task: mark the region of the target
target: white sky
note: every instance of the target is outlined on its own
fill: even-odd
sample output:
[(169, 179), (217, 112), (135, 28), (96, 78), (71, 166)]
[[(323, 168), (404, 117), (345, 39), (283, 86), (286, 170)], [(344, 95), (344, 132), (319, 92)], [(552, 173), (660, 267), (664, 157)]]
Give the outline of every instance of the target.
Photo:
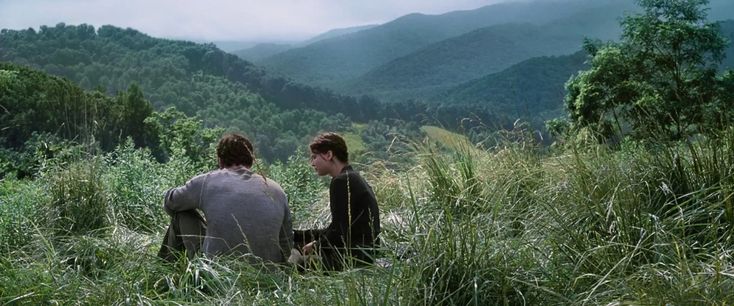
[(409, 13), (439, 14), (454, 10), (471, 9), (508, 0), (198, 0), (0, 0), (0, 28), (21, 29), (32, 27), (36, 29), (42, 25), (53, 26), (60, 22), (71, 24), (87, 23), (97, 27), (107, 24), (123, 27), (130, 27), (155, 37), (216, 41), (259, 41), (302, 40), (332, 29), (368, 24), (383, 23)]

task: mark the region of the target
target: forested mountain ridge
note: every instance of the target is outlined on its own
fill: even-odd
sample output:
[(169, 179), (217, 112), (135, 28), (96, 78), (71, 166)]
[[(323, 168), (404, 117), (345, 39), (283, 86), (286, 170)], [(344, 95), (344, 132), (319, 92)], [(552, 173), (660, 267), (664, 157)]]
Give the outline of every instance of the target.
[(294, 45), (298, 46), (303, 46), (323, 40), (337, 37), (365, 30), (378, 26), (378, 24), (367, 24), (369, 25), (364, 25), (342, 28), (333, 29), (320, 34), (301, 42)]
[(365, 25), (361, 26), (335, 29), (323, 33), (301, 42), (291, 43), (260, 43), (248, 48), (236, 50), (230, 52), (245, 60), (257, 63), (266, 58), (293, 48), (302, 47), (319, 41), (344, 35), (368, 29), (377, 26), (375, 25)]
[(533, 57), (569, 54), (581, 48), (583, 36), (574, 34), (560, 32), (556, 33), (546, 31), (544, 27), (527, 24), (506, 24), (481, 29), (437, 43), (404, 57), (394, 60), (371, 71), (353, 81), (342, 91), (354, 94), (367, 94), (390, 101), (399, 101), (410, 97), (423, 98), (432, 96), (460, 83), (503, 70), (514, 64)]
[(255, 63), (263, 59), (290, 49), (294, 46), (290, 44), (276, 43), (261, 43), (256, 45), (249, 48), (237, 50), (230, 52), (235, 55), (242, 59)]
[(560, 116), (563, 111), (563, 98), (565, 94), (564, 84), (570, 76), (587, 67), (585, 62), (589, 56), (583, 50), (570, 55), (532, 58), (517, 64), (503, 71), (485, 76), (456, 86), (432, 98), (436, 103), (461, 104), (481, 104), (490, 105), (499, 112), (505, 113), (516, 118), (523, 118), (527, 120), (541, 121)]
[[(4, 29), (0, 35), (0, 61), (7, 61), (38, 68), (55, 75), (65, 76), (88, 89), (98, 88), (109, 93), (120, 92), (137, 83), (157, 110), (173, 105), (188, 115), (198, 115), (208, 125), (245, 131), (260, 144), (262, 156), (282, 159), (291, 154), (303, 139), (323, 128), (338, 129), (351, 125), (350, 120), (338, 112), (345, 112), (340, 106), (351, 106), (354, 99), (338, 96), (327, 91), (293, 83), (286, 79), (270, 77), (253, 65), (234, 56), (223, 52), (212, 45), (207, 45), (153, 38), (134, 30), (103, 26), (96, 30), (89, 25), (71, 26), (60, 24), (54, 27), (42, 26), (38, 32), (32, 29), (17, 31)], [(314, 110), (323, 106), (330, 114)], [(359, 116), (360, 112), (355, 110), (352, 115)]]
[[(517, 64), (500, 72), (494, 73), (460, 84), (432, 97), (433, 102), (445, 104), (475, 104), (484, 105), (512, 117), (522, 118), (533, 121), (542, 121), (563, 114), (563, 97), (565, 93), (564, 85), (570, 77), (587, 67), (588, 54), (584, 52), (578, 52), (572, 55), (533, 58)], [(726, 20), (718, 22), (722, 36), (727, 38), (730, 42), (720, 66), (721, 71), (734, 68), (734, 48), (731, 43), (734, 42), (734, 20)]]
[(544, 24), (556, 19), (572, 15), (588, 8), (596, 7), (603, 3), (613, 3), (617, 1), (587, 1), (573, 0), (553, 2), (522, 2), (494, 4), (473, 10), (457, 11), (439, 15), (410, 14), (376, 27), (354, 33), (320, 41), (301, 48), (292, 49), (263, 60), (262, 64), (268, 69), (309, 84), (331, 87), (335, 85), (342, 85), (342, 81), (354, 78), (394, 59), (407, 55), (433, 43), (469, 32), (481, 28), (504, 23), (521, 23)]
[[(524, 3), (535, 7), (521, 15), (514, 14), (512, 4), (493, 5), (470, 11), (456, 12), (435, 16), (411, 14), (374, 28), (343, 37), (343, 40), (327, 40), (302, 48), (290, 50), (263, 61), (265, 67), (286, 75), (316, 83), (348, 95), (370, 95), (384, 101), (403, 101), (407, 99), (426, 99), (461, 83), (500, 71), (524, 60), (538, 56), (567, 55), (579, 50), (583, 39), (617, 40), (621, 32), (619, 22), (624, 16), (640, 11), (633, 0), (627, 1), (564, 1), (544, 2), (540, 1)], [(734, 4), (721, 0), (713, 0), (709, 5), (709, 20), (718, 20), (734, 15)], [(465, 25), (477, 26), (482, 23), (472, 18), (479, 16), (489, 16), (483, 22), (488, 25), (454, 35), (447, 34)], [(515, 37), (508, 33), (513, 29), (512, 22), (517, 27), (537, 26), (537, 34), (523, 37), (522, 30), (517, 29)], [(549, 12), (541, 18), (527, 18), (533, 15), (533, 9), (542, 9)], [(392, 47), (380, 60), (372, 60), (379, 57), (377, 51)], [(509, 38), (493, 44), (493, 36), (503, 36)], [(435, 32), (428, 35), (421, 31), (431, 28)], [(444, 35), (444, 40), (429, 41)], [(394, 38), (396, 43), (387, 43)], [(483, 30), (486, 37), (479, 35)], [(410, 47), (415, 50), (407, 52)]]
[(138, 84), (157, 111), (173, 105), (189, 116), (197, 116), (209, 127), (218, 126), (226, 129), (243, 131), (258, 144), (260, 156), (270, 159), (284, 160), (320, 130), (348, 130), (353, 122), (383, 121), (374, 132), (391, 139), (390, 129), (406, 125), (405, 120), (420, 124), (427, 120), (432, 124), (437, 121), (448, 128), (456, 128), (461, 119), (471, 114), (486, 121), (506, 123), (500, 114), (493, 113), (481, 106), (430, 105), (413, 101), (400, 104), (385, 104), (369, 97), (354, 98), (335, 94), (330, 91), (296, 83), (286, 78), (274, 77), (248, 62), (221, 51), (213, 45), (153, 38), (132, 29), (123, 29), (112, 26), (103, 26), (98, 29), (88, 25), (76, 26), (60, 24), (53, 27), (41, 26), (39, 30), (1, 30), (0, 35), (0, 60), (37, 68), (52, 74), (66, 77), (87, 89), (96, 89), (112, 94), (126, 90), (132, 84)]
[(137, 82), (149, 94), (154, 106), (175, 105), (186, 113), (193, 113), (194, 107), (199, 108), (206, 104), (202, 97), (181, 95), (187, 87), (169, 88), (182, 79), (189, 79), (198, 73), (218, 77), (244, 85), (251, 92), (282, 107), (291, 108), (295, 107), (318, 108), (325, 105), (330, 109), (353, 103), (348, 97), (337, 95), (325, 90), (294, 83), (287, 79), (269, 76), (266, 72), (250, 63), (218, 49), (214, 45), (154, 38), (132, 29), (123, 29), (112, 26), (103, 26), (96, 30), (90, 25), (68, 26), (62, 23), (52, 27), (41, 26), (39, 33), (32, 29), (19, 31), (5, 30), (0, 34), (0, 60), (38, 67), (50, 73), (65, 76), (80, 83), (84, 88), (94, 88), (101, 86), (111, 93), (123, 89), (131, 82)]
[(610, 12), (624, 13), (635, 8), (627, 3), (611, 3), (587, 9), (542, 25), (526, 24), (502, 24), (479, 29), (459, 36), (450, 38), (430, 45), (417, 51), (384, 64), (351, 81), (340, 91), (351, 94), (369, 94), (388, 101), (398, 101), (411, 97), (424, 99), (437, 94), (461, 83), (500, 71), (527, 59), (542, 56), (567, 55), (579, 50), (585, 37), (606, 40), (617, 40), (621, 32), (618, 21), (619, 15)]

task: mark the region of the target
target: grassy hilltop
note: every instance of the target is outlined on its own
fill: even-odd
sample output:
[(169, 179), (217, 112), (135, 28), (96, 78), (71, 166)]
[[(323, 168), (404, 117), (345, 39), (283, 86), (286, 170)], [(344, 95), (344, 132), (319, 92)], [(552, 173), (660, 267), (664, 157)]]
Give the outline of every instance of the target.
[[(0, 184), (0, 303), (165, 304), (476, 304), (596, 304), (731, 304), (734, 285), (732, 180), (734, 131), (730, 131), (688, 146), (661, 148), (629, 144), (617, 152), (593, 144), (580, 149), (543, 153), (530, 142), (508, 142), (488, 150), (462, 149), (435, 154), (436, 147), (421, 144), (413, 154), (414, 164), (398, 171), (378, 166), (360, 166), (376, 191), (382, 211), (384, 258), (392, 264), (325, 275), (316, 271), (301, 274), (289, 268), (270, 272), (237, 261), (196, 259), (169, 265), (155, 258), (166, 219), (160, 207), (162, 192), (202, 170), (184, 156), (175, 156), (166, 163), (157, 163), (147, 151), (133, 149), (129, 143), (104, 156), (90, 156), (82, 152), (68, 152), (66, 159), (47, 159), (36, 180), (4, 179)], [(313, 175), (304, 157), (290, 159), (290, 164), (258, 165), (262, 172), (281, 183), (289, 194), (296, 224), (305, 227), (329, 218), (324, 214), (326, 185)]]

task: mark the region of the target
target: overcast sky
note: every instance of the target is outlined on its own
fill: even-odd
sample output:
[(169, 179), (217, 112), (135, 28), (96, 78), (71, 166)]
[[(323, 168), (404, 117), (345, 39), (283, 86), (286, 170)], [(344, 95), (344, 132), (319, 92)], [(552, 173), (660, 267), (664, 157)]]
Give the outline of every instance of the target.
[(110, 24), (121, 27), (130, 27), (155, 37), (216, 41), (228, 40), (237, 41), (259, 41), (302, 40), (331, 29), (368, 24), (383, 23), (409, 13), (439, 14), (455, 10), (472, 9), (506, 0), (116, 0), (0, 0), (0, 28), (21, 29), (32, 27), (36, 29), (41, 25), (53, 26), (60, 22), (71, 24), (87, 23), (96, 26)]

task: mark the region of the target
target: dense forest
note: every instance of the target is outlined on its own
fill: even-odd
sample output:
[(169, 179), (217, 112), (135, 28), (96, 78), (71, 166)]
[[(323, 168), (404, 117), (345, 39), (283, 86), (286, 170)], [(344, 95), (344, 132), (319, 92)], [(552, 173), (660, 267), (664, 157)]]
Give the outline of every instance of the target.
[[(366, 96), (355, 98), (337, 95), (329, 91), (296, 83), (285, 78), (270, 76), (262, 70), (245, 61), (224, 52), (211, 45), (152, 38), (135, 30), (104, 26), (97, 29), (88, 25), (71, 25), (59, 24), (53, 27), (42, 26), (39, 30), (3, 30), (0, 34), (0, 61), (8, 61), (41, 69), (49, 73), (69, 78), (87, 90), (95, 90), (114, 95), (137, 83), (156, 111), (174, 107), (188, 116), (197, 116), (208, 127), (218, 126), (230, 130), (244, 131), (260, 144), (261, 156), (273, 160), (285, 160), (312, 135), (321, 130), (348, 130), (353, 122), (381, 121), (402, 130), (424, 122), (438, 122), (450, 128), (457, 128), (467, 112), (486, 122), (496, 122), (498, 117), (482, 106), (438, 106), (412, 101), (397, 105), (381, 103), (377, 100)], [(407, 134), (419, 132), (416, 127), (411, 129)], [(383, 134), (387, 141), (391, 141), (391, 135)]]
[(491, 104), (497, 108), (499, 112), (530, 121), (543, 121), (562, 116), (564, 110), (561, 102), (565, 94), (564, 85), (570, 76), (584, 69), (588, 56), (583, 50), (570, 55), (551, 57), (539, 57), (524, 61), (503, 71), (458, 85), (431, 99), (442, 103), (463, 104)]

